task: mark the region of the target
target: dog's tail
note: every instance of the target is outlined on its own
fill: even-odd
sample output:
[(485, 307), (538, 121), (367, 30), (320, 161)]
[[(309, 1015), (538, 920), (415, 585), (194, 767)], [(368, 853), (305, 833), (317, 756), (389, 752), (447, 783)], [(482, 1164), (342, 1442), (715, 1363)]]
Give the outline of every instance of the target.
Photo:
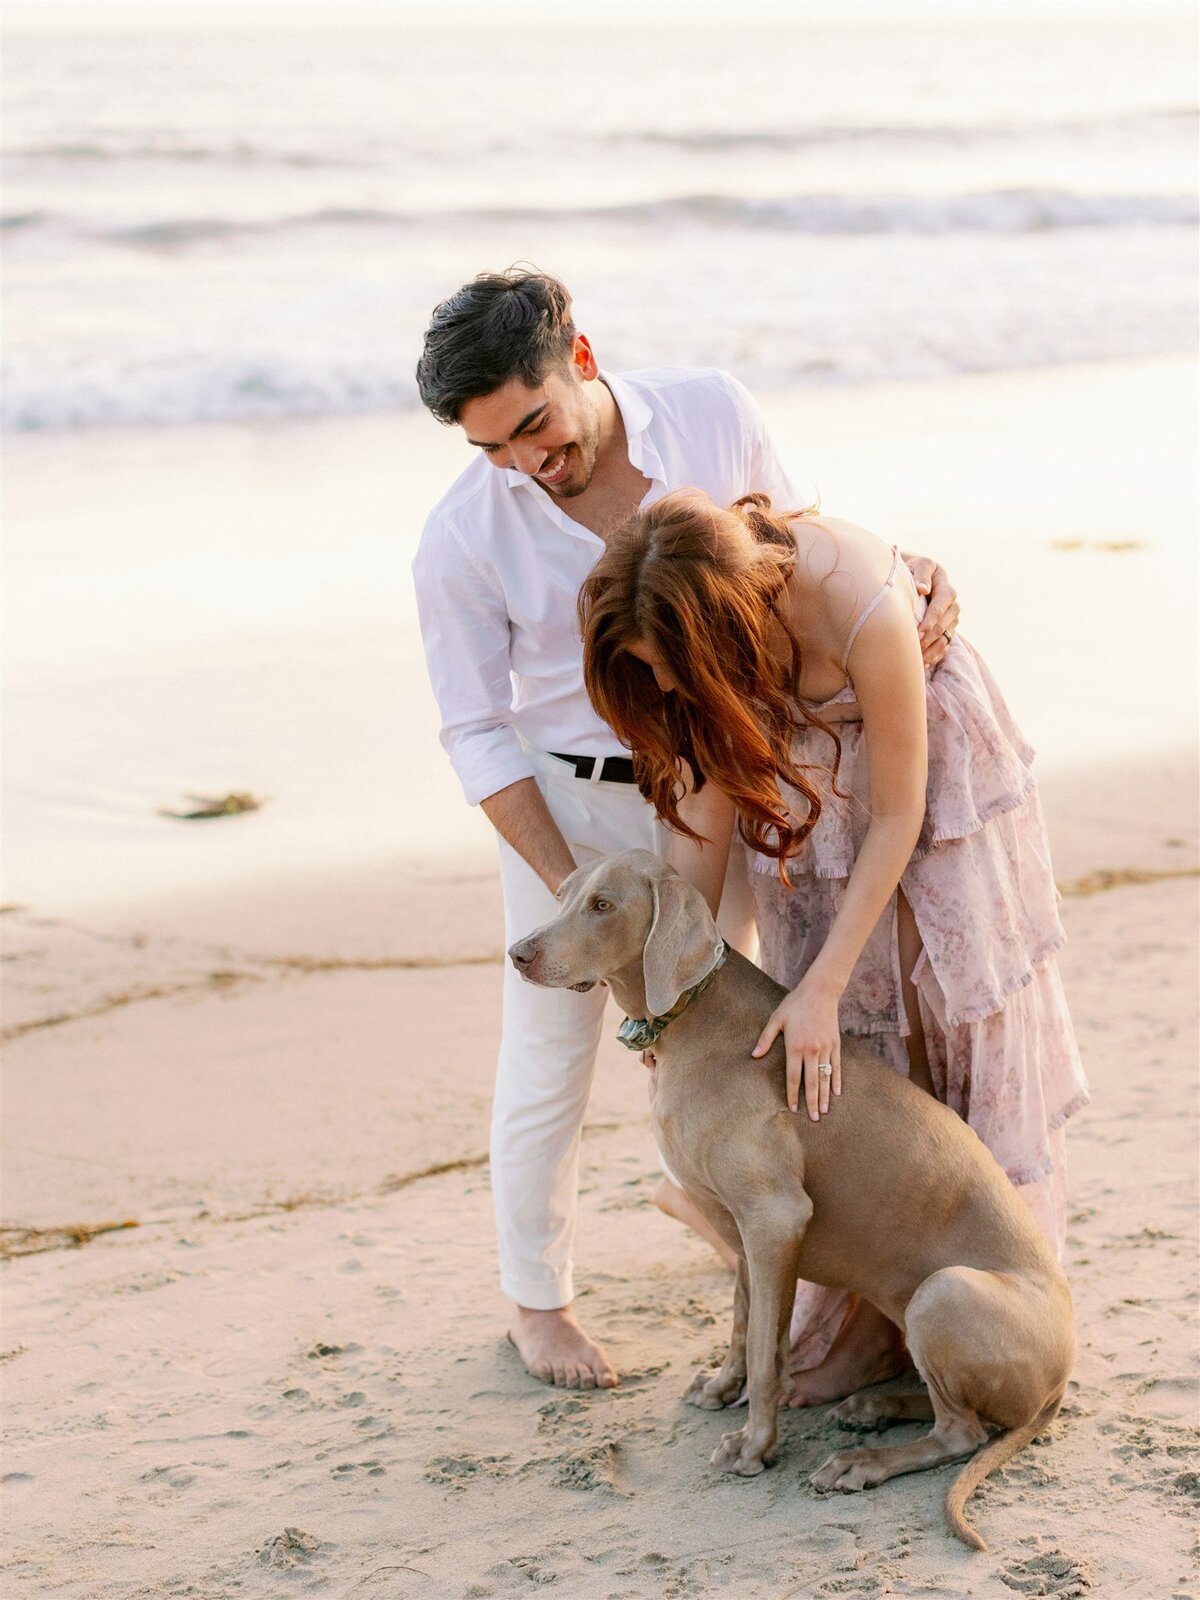
[(967, 1545), (980, 1551), (988, 1550), (986, 1542), (966, 1521), (964, 1515), (965, 1502), (983, 1480), (1015, 1455), (1052, 1421), (1059, 1409), (1063, 1396), (1061, 1392), (1032, 1420), (1023, 1426), (998, 1435), (970, 1459), (948, 1490), (944, 1506), (945, 1519), (950, 1532)]

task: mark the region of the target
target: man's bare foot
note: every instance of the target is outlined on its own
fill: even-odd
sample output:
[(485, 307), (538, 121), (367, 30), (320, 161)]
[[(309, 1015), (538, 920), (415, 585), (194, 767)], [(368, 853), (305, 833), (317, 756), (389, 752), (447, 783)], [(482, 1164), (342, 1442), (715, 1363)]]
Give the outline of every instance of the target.
[(664, 1177), (654, 1195), (655, 1204), (666, 1214), (683, 1223), (704, 1238), (712, 1247), (731, 1271), (737, 1271), (737, 1255), (727, 1242), (722, 1238), (694, 1204), (685, 1192), (669, 1179)]
[(517, 1306), (509, 1337), (530, 1373), (544, 1383), (574, 1389), (610, 1388), (617, 1385), (618, 1378), (603, 1349), (585, 1333), (570, 1306), (551, 1310), (537, 1310)]
[(899, 1329), (867, 1301), (860, 1299), (854, 1303), (827, 1356), (817, 1367), (790, 1374), (794, 1387), (786, 1403), (791, 1407), (815, 1406), (840, 1399), (897, 1375), (911, 1364)]

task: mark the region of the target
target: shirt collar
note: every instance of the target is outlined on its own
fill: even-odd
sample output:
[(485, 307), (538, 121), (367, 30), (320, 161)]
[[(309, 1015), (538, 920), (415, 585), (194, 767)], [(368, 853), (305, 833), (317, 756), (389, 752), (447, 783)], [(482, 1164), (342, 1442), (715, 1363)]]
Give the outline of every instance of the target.
[(612, 394), (621, 414), (628, 443), (632, 444), (646, 433), (652, 418), (652, 409), (647, 399), (627, 380), (614, 374), (603, 371), (600, 375)]

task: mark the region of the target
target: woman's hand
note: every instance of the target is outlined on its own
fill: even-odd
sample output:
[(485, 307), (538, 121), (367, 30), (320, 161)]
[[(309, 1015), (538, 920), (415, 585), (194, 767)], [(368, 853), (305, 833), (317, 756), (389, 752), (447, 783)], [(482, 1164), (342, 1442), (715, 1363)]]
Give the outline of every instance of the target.
[[(752, 1053), (755, 1058), (765, 1055), (781, 1032), (784, 1036), (786, 1053), (786, 1090), (789, 1109), (796, 1112), (802, 1082), (808, 1114), (815, 1121), (830, 1108), (830, 1094), (841, 1094), (840, 1031), (837, 1017), (841, 990), (810, 975), (782, 1000), (765, 1027)], [(820, 1072), (821, 1065), (831, 1067), (831, 1072)]]

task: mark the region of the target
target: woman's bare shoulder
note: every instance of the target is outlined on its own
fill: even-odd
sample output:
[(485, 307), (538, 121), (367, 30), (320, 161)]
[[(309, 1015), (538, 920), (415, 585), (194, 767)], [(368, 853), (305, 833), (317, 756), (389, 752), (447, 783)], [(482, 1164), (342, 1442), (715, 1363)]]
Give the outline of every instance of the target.
[(893, 546), (857, 523), (823, 514), (807, 514), (790, 524), (797, 544), (797, 576), (802, 586), (840, 621), (853, 616), (887, 583), (893, 560)]

